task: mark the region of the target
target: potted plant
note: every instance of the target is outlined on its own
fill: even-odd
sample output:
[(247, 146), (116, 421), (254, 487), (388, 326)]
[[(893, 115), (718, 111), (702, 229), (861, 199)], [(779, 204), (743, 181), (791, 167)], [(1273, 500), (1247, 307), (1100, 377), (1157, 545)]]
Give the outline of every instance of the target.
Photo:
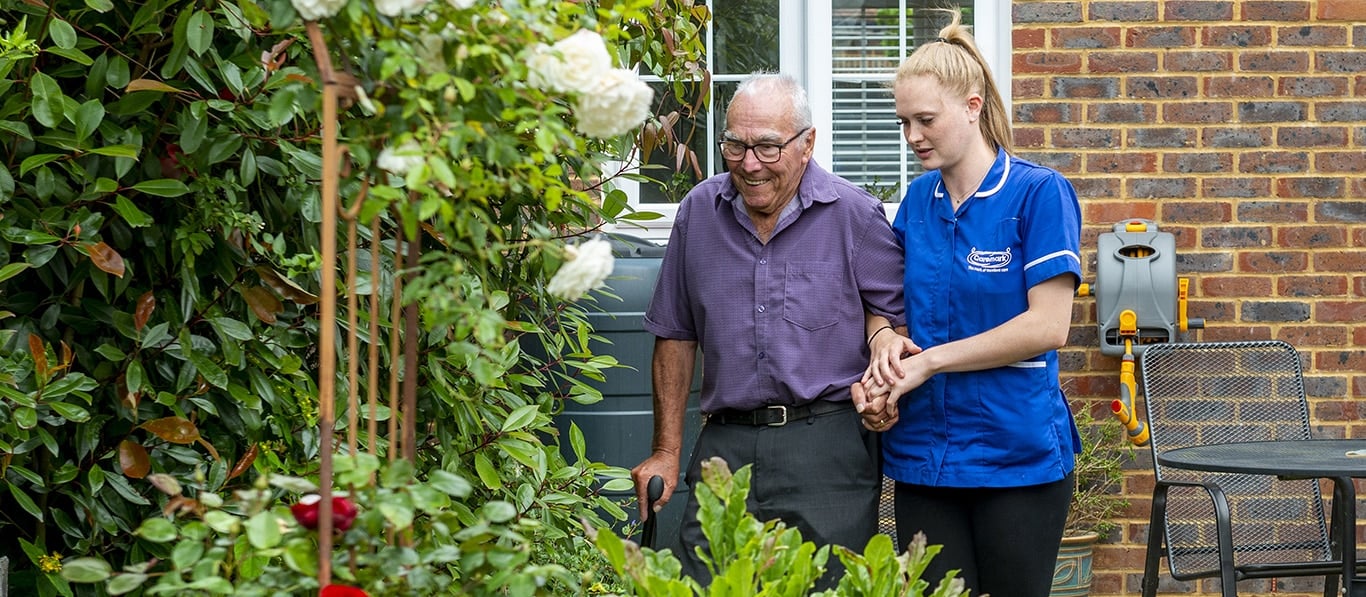
[(1112, 518), (1129, 505), (1119, 492), (1122, 481), (1124, 460), (1133, 460), (1133, 447), (1126, 439), (1119, 421), (1108, 418), (1096, 421), (1086, 403), (1073, 407), (1074, 417), (1082, 439), (1082, 450), (1076, 457), (1075, 475), (1076, 486), (1070, 506), (1051, 593), (1051, 597), (1074, 597), (1089, 594), (1092, 577), (1091, 569), (1092, 549), (1095, 543), (1119, 526)]

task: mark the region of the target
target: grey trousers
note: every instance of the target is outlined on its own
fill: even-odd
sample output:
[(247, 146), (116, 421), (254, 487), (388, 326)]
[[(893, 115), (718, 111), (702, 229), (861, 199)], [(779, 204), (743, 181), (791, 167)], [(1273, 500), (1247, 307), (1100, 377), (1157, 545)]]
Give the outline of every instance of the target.
[[(775, 427), (711, 423), (703, 425), (687, 469), (686, 481), (690, 489), (680, 531), (682, 572), (705, 585), (711, 580), (708, 570), (695, 553), (694, 547), (708, 544), (697, 519), (698, 505), (696, 495), (701, 479), (701, 462), (712, 457), (722, 457), (733, 471), (752, 464), (752, 485), (746, 508), (761, 521), (776, 519), (800, 530), (803, 539), (819, 546), (829, 544), (842, 545), (861, 553), (869, 539), (877, 532), (878, 506), (881, 484), (879, 435), (864, 429), (852, 407)], [(844, 570), (833, 552), (827, 563), (827, 573), (817, 585), (817, 590), (834, 587)]]

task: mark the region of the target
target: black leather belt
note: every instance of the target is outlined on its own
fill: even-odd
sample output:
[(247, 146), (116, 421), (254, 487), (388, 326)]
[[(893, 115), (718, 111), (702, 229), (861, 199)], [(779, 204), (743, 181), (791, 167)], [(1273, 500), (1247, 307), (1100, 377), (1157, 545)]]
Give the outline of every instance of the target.
[(801, 406), (772, 405), (748, 411), (724, 410), (708, 414), (707, 421), (725, 424), (736, 424), (754, 426), (780, 426), (820, 415), (845, 409), (852, 408), (852, 402), (847, 400), (836, 402), (820, 400)]

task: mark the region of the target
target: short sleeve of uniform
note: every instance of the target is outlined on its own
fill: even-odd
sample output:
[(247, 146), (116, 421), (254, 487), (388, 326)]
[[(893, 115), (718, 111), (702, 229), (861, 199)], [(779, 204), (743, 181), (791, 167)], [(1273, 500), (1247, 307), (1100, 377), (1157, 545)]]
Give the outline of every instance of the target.
[(1026, 209), (1025, 229), (1022, 234), (1026, 262), (1024, 274), (1027, 289), (1061, 274), (1072, 273), (1074, 288), (1081, 280), (1080, 246), (1081, 214), (1078, 199), (1073, 186), (1061, 174), (1046, 168), (1038, 168), (1035, 173), (1038, 178), (1032, 182)]

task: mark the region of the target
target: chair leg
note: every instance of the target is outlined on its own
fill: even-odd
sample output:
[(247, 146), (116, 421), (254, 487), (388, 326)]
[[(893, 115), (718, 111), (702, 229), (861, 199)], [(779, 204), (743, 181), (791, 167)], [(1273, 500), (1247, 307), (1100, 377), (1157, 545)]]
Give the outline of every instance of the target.
[(1146, 551), (1144, 572), (1141, 583), (1142, 597), (1155, 597), (1158, 585), (1160, 561), (1165, 539), (1165, 506), (1167, 493), (1165, 485), (1154, 491), (1151, 509), (1148, 541)]

